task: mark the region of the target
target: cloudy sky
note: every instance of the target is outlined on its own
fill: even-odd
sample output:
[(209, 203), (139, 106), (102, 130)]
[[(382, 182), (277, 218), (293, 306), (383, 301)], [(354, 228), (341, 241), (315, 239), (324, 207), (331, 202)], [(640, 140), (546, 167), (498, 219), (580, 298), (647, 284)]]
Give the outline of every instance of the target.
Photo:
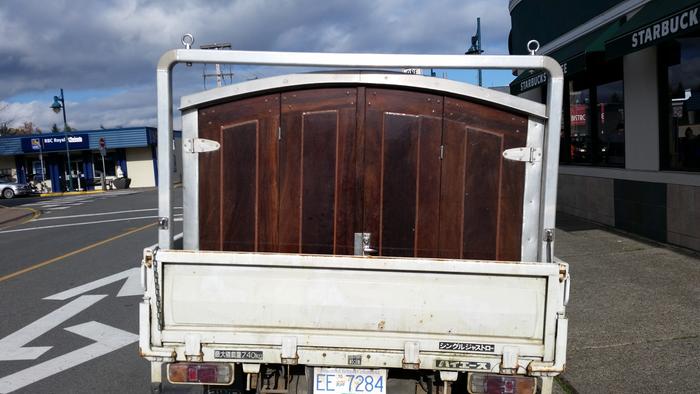
[[(167, 50), (182, 47), (181, 38), (184, 33), (193, 33), (196, 46), (216, 42), (230, 42), (234, 49), (252, 50), (461, 54), (469, 47), (469, 37), (475, 33), (477, 16), (481, 17), (484, 50), (488, 54), (506, 54), (510, 23), (507, 0), (350, 0), (219, 0), (197, 1), (169, 0), (157, 1), (135, 0), (3, 0), (0, 4), (0, 112), (0, 122), (12, 121), (14, 126), (29, 121), (46, 131), (56, 122), (62, 128), (62, 115), (53, 113), (49, 107), (60, 88), (64, 88), (68, 122), (71, 127), (85, 129), (156, 125), (155, 66), (160, 55)], [(175, 103), (179, 103), (179, 95), (203, 90), (202, 65), (194, 65), (191, 69), (178, 64), (174, 73)], [(269, 75), (270, 70), (250, 68), (234, 68), (234, 81)], [(512, 77), (506, 72), (489, 72), (484, 78), (486, 86), (507, 84)], [(452, 72), (446, 77), (474, 82), (476, 72)]]

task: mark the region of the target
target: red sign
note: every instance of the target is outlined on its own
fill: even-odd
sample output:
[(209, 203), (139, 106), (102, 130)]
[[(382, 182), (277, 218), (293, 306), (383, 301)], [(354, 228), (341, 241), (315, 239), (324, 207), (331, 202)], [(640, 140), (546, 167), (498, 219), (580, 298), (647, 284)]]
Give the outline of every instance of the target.
[(586, 104), (573, 104), (570, 106), (571, 126), (585, 126), (586, 124), (587, 111), (588, 107)]

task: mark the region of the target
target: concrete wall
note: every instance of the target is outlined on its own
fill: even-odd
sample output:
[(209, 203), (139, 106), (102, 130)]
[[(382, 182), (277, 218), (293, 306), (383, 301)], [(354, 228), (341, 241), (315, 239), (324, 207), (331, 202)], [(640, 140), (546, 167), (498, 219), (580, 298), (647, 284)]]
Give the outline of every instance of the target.
[(614, 183), (612, 179), (572, 175), (566, 175), (560, 174), (558, 185), (557, 209), (563, 212), (607, 225), (614, 226), (615, 221), (614, 202)]
[[(599, 169), (601, 177), (562, 173), (559, 174), (557, 210), (563, 212), (644, 236), (651, 239), (676, 245), (700, 252), (700, 186), (693, 184), (684, 184), (668, 183), (648, 180), (622, 179), (618, 177), (604, 177), (603, 169)], [(679, 179), (697, 181), (700, 176), (684, 174), (687, 178)], [(561, 171), (570, 172), (577, 167), (562, 166)]]
[(667, 234), (668, 242), (674, 244), (700, 251), (700, 187), (694, 186), (668, 184), (667, 189)]
[(659, 148), (659, 113), (657, 73), (657, 51), (655, 46), (627, 55), (623, 58), (625, 117), (625, 167), (629, 169), (658, 171), (660, 167)]
[(150, 147), (146, 147), (142, 148), (130, 148), (126, 150), (127, 168), (129, 178), (132, 180), (130, 187), (152, 187), (156, 185), (155, 180), (152, 155)]

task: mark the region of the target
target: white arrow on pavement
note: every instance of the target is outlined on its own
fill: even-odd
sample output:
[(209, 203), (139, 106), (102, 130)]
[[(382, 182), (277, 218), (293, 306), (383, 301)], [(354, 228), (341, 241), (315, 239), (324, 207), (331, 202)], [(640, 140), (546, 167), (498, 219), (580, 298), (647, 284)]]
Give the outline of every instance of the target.
[(85, 323), (66, 328), (69, 331), (96, 341), (97, 342), (25, 369), (10, 375), (0, 378), (0, 393), (5, 394), (19, 389), (52, 375), (86, 362), (92, 359), (106, 354), (138, 341), (138, 335), (133, 334), (95, 321)]
[(139, 295), (143, 295), (143, 290), (140, 281), (140, 268), (136, 267), (106, 277), (53, 295), (43, 298), (47, 300), (65, 300), (70, 298), (124, 279), (127, 279), (117, 295), (119, 297)]
[(42, 335), (106, 297), (106, 295), (84, 295), (63, 306), (0, 340), (0, 361), (7, 360), (32, 360), (37, 358), (50, 349), (52, 346), (34, 347), (22, 347)]

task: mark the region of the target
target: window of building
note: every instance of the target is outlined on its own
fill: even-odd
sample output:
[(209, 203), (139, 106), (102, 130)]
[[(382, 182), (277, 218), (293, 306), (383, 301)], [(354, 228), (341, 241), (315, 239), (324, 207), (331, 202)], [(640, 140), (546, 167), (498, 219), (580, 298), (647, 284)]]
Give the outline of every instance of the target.
[(666, 108), (661, 110), (665, 118), (666, 127), (662, 135), (662, 157), (664, 169), (684, 171), (700, 171), (700, 36), (682, 38), (675, 40), (665, 48), (661, 58), (666, 61), (667, 84), (662, 99)]
[[(116, 177), (116, 161), (114, 157), (114, 154), (110, 152), (104, 158), (105, 172), (105, 176), (109, 176)], [(101, 155), (97, 154), (93, 156), (94, 173), (96, 178), (100, 178), (102, 171), (102, 159)]]
[(597, 86), (598, 131), (599, 139), (599, 148), (600, 156), (598, 157), (600, 164), (615, 166), (624, 166), (625, 144), (624, 92), (622, 80), (609, 83)]
[(624, 89), (621, 72), (621, 64), (613, 63), (606, 69), (600, 70), (590, 69), (587, 74), (582, 74), (567, 82), (563, 109), (560, 160), (562, 163), (595, 165), (600, 166), (624, 166), (625, 134), (624, 99)]
[(35, 181), (40, 182), (45, 180), (44, 178), (44, 174), (46, 174), (46, 170), (42, 168), (42, 161), (38, 160), (34, 161), (32, 161), (32, 172)]

